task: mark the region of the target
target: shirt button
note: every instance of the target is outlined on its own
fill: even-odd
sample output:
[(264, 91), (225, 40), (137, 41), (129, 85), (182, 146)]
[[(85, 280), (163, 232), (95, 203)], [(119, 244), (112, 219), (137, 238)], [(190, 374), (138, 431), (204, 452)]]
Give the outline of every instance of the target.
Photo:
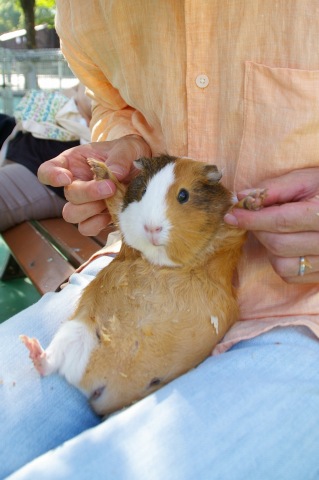
[(197, 76), (195, 81), (197, 86), (202, 89), (207, 87), (209, 83), (209, 79), (207, 75), (203, 74), (201, 74)]

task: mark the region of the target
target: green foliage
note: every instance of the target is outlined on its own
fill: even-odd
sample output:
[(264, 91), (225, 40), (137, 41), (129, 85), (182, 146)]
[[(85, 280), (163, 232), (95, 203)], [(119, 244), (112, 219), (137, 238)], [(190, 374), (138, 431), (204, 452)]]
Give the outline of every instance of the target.
[(46, 23), (49, 27), (54, 27), (55, 5), (55, 0), (36, 0), (36, 4), (35, 13), (36, 24), (42, 24)]
[(48, 27), (54, 28), (54, 18), (55, 12), (50, 9), (42, 7), (36, 6), (35, 11), (35, 15), (36, 25), (47, 23)]
[[(14, 31), (18, 29), (25, 28), (23, 11), (22, 10), (19, 0), (0, 0), (0, 34)], [(47, 23), (49, 27), (54, 27), (55, 4), (55, 0), (36, 0), (35, 15), (35, 21), (36, 25)]]
[(0, 34), (16, 30), (16, 29), (23, 28), (23, 23), (24, 21), (21, 8), (20, 10), (15, 3), (9, 0), (0, 0)]
[(36, 0), (36, 6), (39, 7), (49, 9), (54, 9), (55, 7), (55, 0)]

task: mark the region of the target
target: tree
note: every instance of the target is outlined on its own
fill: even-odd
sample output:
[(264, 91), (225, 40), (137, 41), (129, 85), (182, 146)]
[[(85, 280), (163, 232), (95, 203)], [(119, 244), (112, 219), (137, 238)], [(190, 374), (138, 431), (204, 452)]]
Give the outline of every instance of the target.
[[(36, 11), (36, 6), (42, 8), (51, 9), (51, 14), (53, 14), (54, 0), (18, 0), (19, 3), (23, 11), (26, 33), (26, 45), (27, 49), (36, 49), (36, 37), (35, 33), (36, 17), (35, 13)], [(36, 88), (37, 84), (37, 80), (34, 68), (29, 62), (25, 62), (24, 66), (25, 84), (25, 88)]]
[(26, 37), (26, 45), (27, 49), (36, 49), (35, 24), (35, 0), (19, 0), (21, 7), (23, 11), (25, 21)]

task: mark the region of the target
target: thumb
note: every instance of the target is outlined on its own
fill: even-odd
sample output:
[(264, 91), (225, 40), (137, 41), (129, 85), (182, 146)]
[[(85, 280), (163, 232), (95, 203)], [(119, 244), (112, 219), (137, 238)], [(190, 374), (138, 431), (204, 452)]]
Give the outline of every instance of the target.
[(115, 163), (107, 163), (108, 168), (110, 169), (113, 174), (114, 172), (114, 174), (118, 180), (122, 180), (126, 178), (129, 172), (129, 170), (127, 166), (120, 164), (117, 162)]
[(112, 171), (118, 180), (128, 182), (133, 178), (136, 176), (139, 171), (135, 166), (134, 163), (126, 162), (120, 162), (116, 161), (118, 162), (113, 162), (107, 163), (108, 168)]

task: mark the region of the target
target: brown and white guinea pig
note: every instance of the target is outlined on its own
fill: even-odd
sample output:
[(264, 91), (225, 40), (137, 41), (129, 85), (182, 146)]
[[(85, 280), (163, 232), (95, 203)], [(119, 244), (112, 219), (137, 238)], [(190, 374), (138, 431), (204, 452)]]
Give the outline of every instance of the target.
[(215, 166), (184, 158), (177, 158), (164, 155), (151, 159), (143, 158), (135, 163), (141, 172), (126, 188), (115, 179), (104, 164), (93, 159), (89, 161), (97, 179), (110, 177), (117, 185), (116, 195), (105, 201), (123, 236), (122, 246), (118, 255), (84, 290), (74, 314), (59, 330), (45, 351), (37, 340), (21, 336), (37, 369), (43, 376), (58, 372), (87, 396), (93, 409), (99, 414), (104, 415), (127, 405), (147, 395), (197, 365), (210, 355), (213, 348), (238, 318), (238, 309), (232, 283), (232, 278), (239, 256), (245, 233), (224, 223), (222, 218), (234, 204), (233, 195), (220, 183), (221, 175)]

